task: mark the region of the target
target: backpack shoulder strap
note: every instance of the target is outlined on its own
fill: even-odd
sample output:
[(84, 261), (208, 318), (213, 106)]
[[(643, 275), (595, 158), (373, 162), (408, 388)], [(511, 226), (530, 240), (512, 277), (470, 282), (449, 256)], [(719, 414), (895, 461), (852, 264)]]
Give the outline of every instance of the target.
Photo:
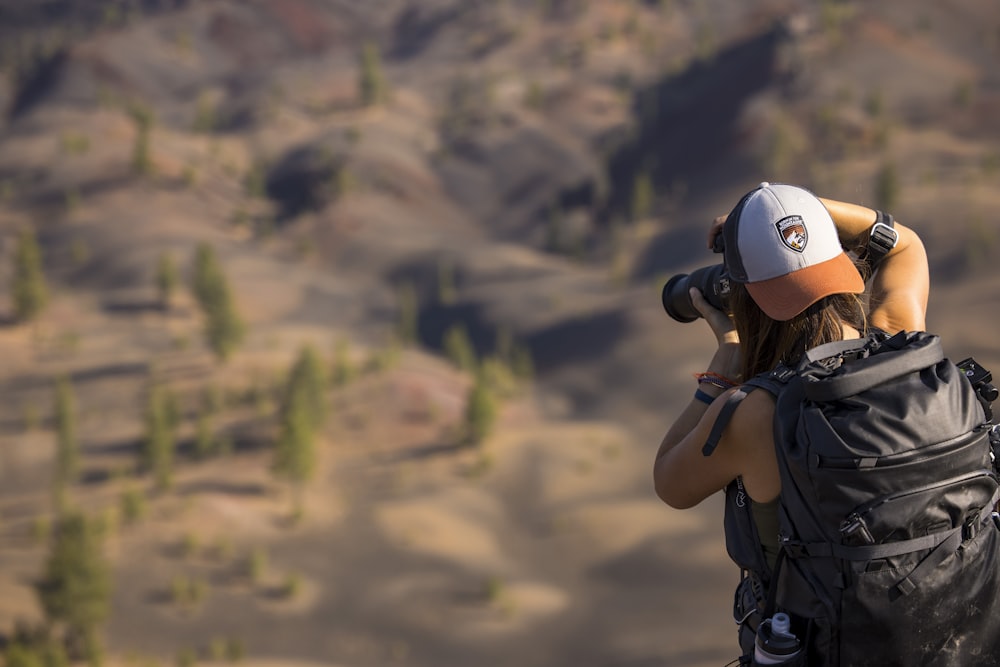
[(725, 429), (737, 408), (750, 392), (758, 388), (764, 389), (777, 398), (781, 391), (789, 380), (795, 375), (795, 371), (785, 366), (781, 365), (771, 371), (754, 377), (744, 383), (734, 392), (730, 394), (714, 423), (709, 435), (702, 449), (703, 456), (709, 456), (714, 452)]

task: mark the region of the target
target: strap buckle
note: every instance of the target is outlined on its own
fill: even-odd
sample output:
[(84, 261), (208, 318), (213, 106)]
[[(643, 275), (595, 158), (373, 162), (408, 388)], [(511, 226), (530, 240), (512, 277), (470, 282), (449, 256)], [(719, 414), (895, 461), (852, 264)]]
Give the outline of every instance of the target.
[(805, 543), (786, 538), (780, 540), (780, 546), (787, 556), (794, 559), (803, 558), (809, 555), (807, 547)]
[(968, 518), (962, 527), (962, 543), (973, 539), (980, 533), (981, 518), (978, 514)]
[(786, 383), (796, 374), (795, 370), (782, 364), (774, 368), (770, 373), (770, 378), (782, 383)]
[(899, 232), (893, 228), (893, 220), (890, 215), (879, 212), (877, 220), (871, 229), (868, 241), (867, 256), (869, 263), (874, 269), (881, 261), (898, 243)]

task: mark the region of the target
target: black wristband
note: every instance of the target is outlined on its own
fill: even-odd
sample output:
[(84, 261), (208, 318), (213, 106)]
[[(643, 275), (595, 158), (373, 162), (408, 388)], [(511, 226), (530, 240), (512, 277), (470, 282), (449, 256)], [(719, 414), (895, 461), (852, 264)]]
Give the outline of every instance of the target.
[(716, 398), (698, 388), (694, 394), (694, 398), (710, 406)]

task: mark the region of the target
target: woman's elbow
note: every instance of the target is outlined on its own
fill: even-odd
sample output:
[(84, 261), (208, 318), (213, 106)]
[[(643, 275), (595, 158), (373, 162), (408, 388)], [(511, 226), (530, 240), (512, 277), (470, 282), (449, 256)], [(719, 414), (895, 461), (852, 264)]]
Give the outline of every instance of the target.
[(695, 506), (699, 502), (688, 494), (682, 493), (682, 489), (676, 484), (670, 483), (670, 481), (665, 479), (657, 470), (654, 474), (654, 486), (656, 494), (666, 505), (678, 510), (688, 509)]

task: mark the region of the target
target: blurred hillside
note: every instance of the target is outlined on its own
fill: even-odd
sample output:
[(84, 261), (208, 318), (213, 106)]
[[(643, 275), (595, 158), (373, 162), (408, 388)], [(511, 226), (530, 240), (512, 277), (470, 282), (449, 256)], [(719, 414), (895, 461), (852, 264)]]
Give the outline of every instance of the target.
[[(97, 625), (107, 662), (256, 662), (361, 665), (722, 665), (735, 655), (729, 610), (736, 573), (725, 557), (716, 502), (682, 515), (653, 498), (649, 465), (663, 429), (690, 394), (690, 379), (712, 352), (704, 325), (672, 323), (659, 306), (659, 288), (668, 276), (716, 261), (703, 242), (705, 226), (761, 180), (797, 182), (823, 195), (885, 208), (924, 237), (932, 264), (931, 330), (942, 334), (949, 354), (999, 370), (1000, 130), (1000, 13), (987, 0), (921, 1), (897, 7), (847, 1), (742, 3), (722, 0), (106, 0), (0, 0), (0, 344), (0, 631), (9, 646), (47, 616), (34, 589), (58, 540), (60, 515), (75, 507), (95, 522), (109, 568), (108, 614)], [(293, 385), (303, 358), (318, 359), (325, 412), (307, 427)], [(23, 290), (26, 234), (37, 241), (42, 291)], [(72, 389), (72, 419), (56, 400), (60, 379)], [(67, 468), (66, 442), (79, 447), (79, 464)], [(207, 274), (225, 285), (203, 290)]]

